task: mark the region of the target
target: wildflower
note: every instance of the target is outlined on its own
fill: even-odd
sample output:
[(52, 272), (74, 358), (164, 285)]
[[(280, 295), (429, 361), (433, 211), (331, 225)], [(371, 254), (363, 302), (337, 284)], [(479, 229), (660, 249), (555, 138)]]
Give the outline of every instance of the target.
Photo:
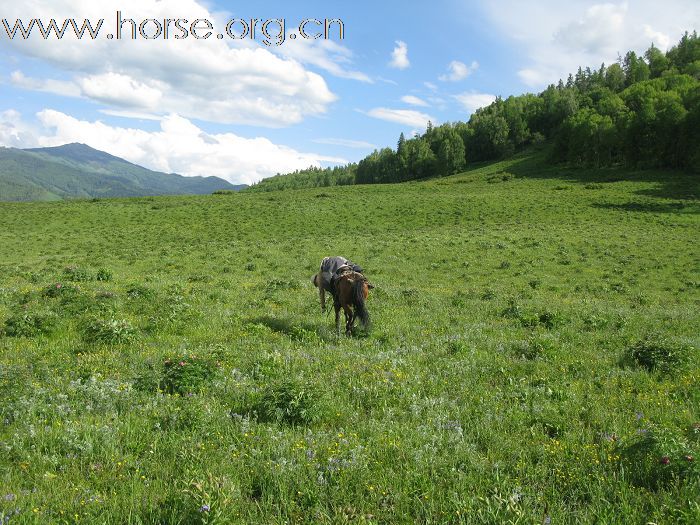
[(660, 463), (663, 465), (667, 465), (670, 464), (670, 459), (668, 456), (664, 456), (660, 459)]
[(6, 501), (13, 501), (16, 499), (16, 495), (13, 493), (9, 493), (5, 495), (3, 499)]
[(201, 506), (199, 510), (201, 512), (209, 512), (210, 510), (210, 506), (206, 504), (205, 504)]
[(179, 366), (185, 366), (186, 362), (185, 364), (185, 361), (180, 361), (179, 364)]
[(684, 458), (686, 461), (690, 462), (694, 461), (694, 457), (691, 455), (685, 455)]
[(636, 412), (635, 416), (638, 421), (642, 419), (644, 416), (642, 412)]

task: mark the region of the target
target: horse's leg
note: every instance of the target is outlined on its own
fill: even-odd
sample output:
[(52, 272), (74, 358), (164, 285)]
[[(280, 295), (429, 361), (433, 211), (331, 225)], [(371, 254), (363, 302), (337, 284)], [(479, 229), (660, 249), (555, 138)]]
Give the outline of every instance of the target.
[(340, 334), (340, 309), (341, 307), (339, 301), (335, 300), (334, 302), (335, 316), (335, 323), (336, 333)]
[(349, 305), (344, 305), (344, 311), (346, 323), (346, 333), (347, 335), (351, 335), (352, 331), (352, 327), (354, 320), (353, 312)]

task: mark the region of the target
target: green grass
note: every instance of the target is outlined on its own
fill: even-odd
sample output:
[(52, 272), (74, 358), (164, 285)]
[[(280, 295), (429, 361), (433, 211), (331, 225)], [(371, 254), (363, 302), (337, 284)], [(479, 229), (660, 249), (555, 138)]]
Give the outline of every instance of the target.
[[(0, 514), (15, 523), (544, 523), (697, 523), (700, 519), (700, 355), (699, 196), (697, 177), (670, 172), (583, 171), (544, 167), (537, 157), (523, 156), (444, 179), (399, 185), (340, 187), (285, 192), (0, 205)], [(331, 316), (322, 315), (310, 279), (323, 256), (341, 254), (362, 265), (375, 286), (367, 304), (374, 323), (371, 333), (337, 337)]]

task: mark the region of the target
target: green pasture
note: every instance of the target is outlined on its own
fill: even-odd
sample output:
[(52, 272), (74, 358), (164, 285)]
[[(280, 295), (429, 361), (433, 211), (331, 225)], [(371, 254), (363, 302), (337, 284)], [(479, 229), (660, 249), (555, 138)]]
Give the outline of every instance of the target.
[[(453, 177), (404, 184), (336, 187), (281, 192), (0, 204), (0, 523), (180, 524), (203, 523), (699, 523), (700, 515), (700, 209), (698, 176), (663, 171), (577, 170), (545, 166), (537, 155), (522, 155), (502, 163), (478, 166)], [(362, 265), (375, 288), (367, 301), (373, 327), (349, 337), (334, 334), (332, 315), (322, 314), (310, 277), (326, 255), (343, 255)]]

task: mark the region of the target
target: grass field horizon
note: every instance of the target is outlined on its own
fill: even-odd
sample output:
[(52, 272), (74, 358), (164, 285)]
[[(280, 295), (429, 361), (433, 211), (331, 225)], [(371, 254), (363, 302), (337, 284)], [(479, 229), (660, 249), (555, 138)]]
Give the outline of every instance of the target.
[[(700, 522), (700, 273), (700, 185), (697, 175), (665, 170), (577, 169), (546, 165), (543, 152), (529, 151), (504, 161), (474, 166), (454, 176), (400, 184), (343, 186), (260, 193), (0, 204), (0, 396), (0, 521), (12, 523), (695, 523)], [(367, 301), (373, 329), (348, 337), (335, 335), (332, 315), (322, 314), (310, 278), (327, 255), (342, 255), (363, 266), (375, 287)]]

